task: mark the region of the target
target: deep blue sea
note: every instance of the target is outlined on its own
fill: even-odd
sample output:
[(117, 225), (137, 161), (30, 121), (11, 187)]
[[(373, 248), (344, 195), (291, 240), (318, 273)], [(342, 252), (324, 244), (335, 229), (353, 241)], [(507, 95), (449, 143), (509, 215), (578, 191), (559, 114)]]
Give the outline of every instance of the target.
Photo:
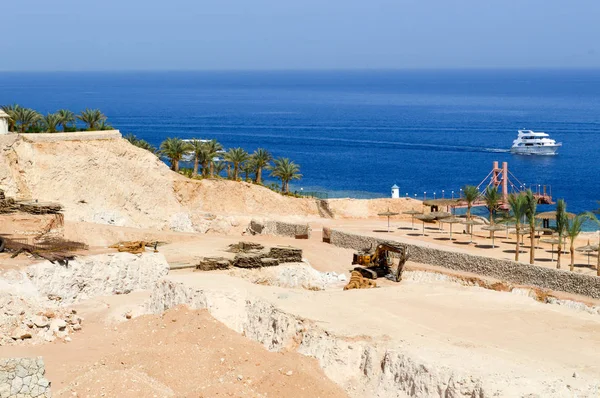
[[(480, 183), (489, 172), (494, 160), (508, 162), (510, 171), (526, 186), (550, 185), (555, 198), (566, 198), (569, 211), (577, 212), (595, 209), (600, 198), (600, 70), (433, 70), (425, 71), (217, 72), (73, 73), (0, 73), (0, 104), (17, 103), (45, 113), (65, 107), (77, 111), (87, 107), (100, 109), (109, 117), (109, 122), (123, 133), (132, 133), (157, 145), (167, 137), (217, 139), (226, 147), (240, 146), (250, 151), (263, 146), (275, 155), (288, 157), (300, 164), (304, 178), (292, 187), (306, 191), (328, 191), (330, 196), (375, 197), (389, 196), (391, 185), (398, 184), (402, 195), (436, 197), (456, 195), (462, 185)], [(513, 156), (507, 151), (520, 128), (545, 131), (564, 145), (556, 157)]]

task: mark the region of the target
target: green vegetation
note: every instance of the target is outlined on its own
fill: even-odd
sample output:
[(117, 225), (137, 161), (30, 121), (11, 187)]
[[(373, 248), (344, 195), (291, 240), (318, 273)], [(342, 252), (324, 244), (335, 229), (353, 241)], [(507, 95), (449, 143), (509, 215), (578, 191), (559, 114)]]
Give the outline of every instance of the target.
[[(472, 219), (471, 215), (471, 211), (473, 204), (477, 199), (481, 195), (477, 187), (470, 185), (466, 185), (468, 186), (463, 187), (463, 191), (464, 199), (467, 203), (467, 208), (466, 217), (468, 221)], [(473, 226), (469, 225), (467, 227), (467, 232), (469, 232)]]
[(535, 238), (536, 220), (535, 218), (537, 206), (537, 200), (532, 191), (528, 189), (525, 195), (525, 215), (529, 224), (530, 246), (530, 264), (535, 264)]
[(519, 261), (519, 255), (520, 249), (519, 234), (521, 230), (521, 223), (522, 219), (526, 216), (527, 210), (527, 200), (526, 196), (519, 194), (511, 194), (508, 198), (508, 202), (510, 210), (512, 214), (512, 221), (515, 222), (515, 226), (517, 235), (515, 250), (515, 261)]
[[(157, 154), (164, 157), (170, 162), (172, 170), (177, 171), (191, 178), (222, 178), (223, 173), (226, 172), (226, 177), (235, 181), (239, 180), (242, 172), (246, 181), (255, 183), (263, 186), (263, 170), (269, 170), (271, 177), (281, 180), (280, 188), (274, 183), (266, 187), (289, 196), (289, 182), (295, 180), (299, 180), (302, 176), (300, 172), (300, 166), (287, 158), (281, 157), (273, 161), (273, 156), (265, 148), (259, 148), (251, 154), (241, 148), (232, 148), (223, 153), (223, 146), (215, 140), (206, 141), (194, 140), (188, 142), (178, 138), (167, 138), (161, 145)], [(145, 141), (138, 139), (133, 135), (129, 134), (124, 137), (132, 144), (156, 153), (153, 147)], [(179, 164), (186, 154), (191, 155), (193, 159), (193, 168), (187, 169), (180, 169)], [(219, 154), (223, 154), (223, 160), (219, 159)]]
[(248, 161), (250, 157), (248, 153), (242, 148), (230, 148), (225, 154), (225, 160), (229, 162), (233, 165), (233, 180), (238, 180), (239, 176), (239, 172), (241, 167), (243, 163)]
[(171, 164), (171, 169), (174, 171), (179, 172), (179, 163), (182, 158), (186, 152), (188, 152), (192, 149), (190, 144), (178, 138), (168, 138), (160, 144), (160, 154), (168, 158)]
[(574, 270), (575, 251), (574, 244), (576, 239), (581, 232), (583, 224), (587, 219), (589, 217), (585, 214), (579, 214), (571, 220), (567, 219), (567, 223), (566, 232), (570, 239), (570, 271)]
[[(59, 125), (63, 132), (110, 130), (114, 128), (106, 122), (107, 118), (99, 109), (86, 109), (76, 116), (72, 111), (65, 109), (58, 110), (56, 113), (49, 113), (44, 116), (38, 112), (30, 108), (26, 108), (16, 104), (6, 105), (0, 107), (9, 117), (9, 131), (21, 133), (54, 133), (59, 131)], [(84, 129), (78, 129), (76, 123), (78, 119), (88, 127)]]
[(556, 213), (556, 231), (558, 235), (558, 244), (557, 265), (557, 269), (560, 269), (561, 265), (562, 244), (563, 238), (567, 230), (568, 226), (568, 219), (566, 209), (566, 202), (562, 199), (557, 200)]
[[(600, 214), (600, 208), (596, 210), (595, 211), (586, 213), (589, 219), (597, 223), (600, 228), (600, 220), (597, 216), (597, 214)], [(596, 268), (597, 272), (597, 276), (600, 276), (600, 240), (598, 241), (597, 260)]]
[(252, 162), (254, 167), (256, 178), (255, 176), (255, 181), (258, 185), (262, 183), (262, 170), (269, 166), (273, 158), (271, 154), (266, 150), (262, 148), (258, 148), (252, 155)]
[(271, 171), (270, 176), (278, 178), (281, 180), (281, 189), (283, 193), (289, 193), (289, 182), (292, 180), (299, 180), (302, 176), (299, 171), (300, 171), (299, 165), (298, 165), (289, 159), (280, 157), (274, 160), (274, 165), (268, 167)]
[(157, 152), (156, 148), (146, 141), (142, 139), (138, 139), (135, 135), (131, 134), (128, 134), (123, 137), (132, 144), (140, 148), (147, 150), (152, 153), (156, 155), (158, 153)]
[(494, 221), (494, 216), (498, 209), (500, 204), (501, 196), (498, 190), (498, 187), (492, 186), (488, 186), (484, 194), (484, 199), (488, 210), (490, 214), (490, 225), (494, 225), (495, 219)]

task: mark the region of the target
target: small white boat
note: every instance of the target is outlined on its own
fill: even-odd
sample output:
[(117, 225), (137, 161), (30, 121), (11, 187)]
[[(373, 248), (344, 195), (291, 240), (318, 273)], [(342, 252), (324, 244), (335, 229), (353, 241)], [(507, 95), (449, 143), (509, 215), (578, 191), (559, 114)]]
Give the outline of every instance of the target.
[(557, 151), (562, 145), (562, 143), (558, 143), (553, 139), (549, 138), (549, 135), (543, 132), (535, 132), (531, 130), (518, 130), (518, 137), (513, 142), (510, 152), (515, 154), (530, 155), (555, 155)]

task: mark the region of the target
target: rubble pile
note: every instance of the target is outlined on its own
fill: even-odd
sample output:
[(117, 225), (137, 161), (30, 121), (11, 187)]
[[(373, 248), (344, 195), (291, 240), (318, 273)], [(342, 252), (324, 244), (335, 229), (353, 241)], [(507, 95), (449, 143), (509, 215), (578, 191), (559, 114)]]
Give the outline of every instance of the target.
[(289, 246), (277, 246), (267, 249), (262, 245), (257, 243), (240, 241), (242, 242), (230, 245), (227, 251), (237, 253), (233, 259), (223, 257), (203, 257), (199, 259), (195, 269), (204, 271), (228, 269), (232, 267), (243, 268), (259, 268), (276, 266), (283, 263), (296, 263), (302, 261), (302, 249)]
[(223, 257), (201, 257), (196, 267), (197, 270), (205, 271), (216, 270), (229, 269), (232, 265), (232, 261)]
[(271, 248), (269, 252), (269, 257), (278, 259), (282, 263), (302, 262), (302, 249), (290, 246), (276, 246)]
[(53, 308), (50, 303), (41, 301), (31, 297), (21, 297), (11, 294), (3, 294), (0, 298), (1, 317), (0, 326), (0, 346), (18, 343), (24, 339), (34, 343), (49, 342), (59, 339), (70, 341), (70, 334), (82, 329), (83, 318), (77, 315), (76, 311), (63, 308)]
[(247, 252), (252, 251), (263, 250), (264, 246), (258, 243), (253, 242), (241, 241), (238, 243), (229, 245), (229, 247), (228, 251), (234, 253)]

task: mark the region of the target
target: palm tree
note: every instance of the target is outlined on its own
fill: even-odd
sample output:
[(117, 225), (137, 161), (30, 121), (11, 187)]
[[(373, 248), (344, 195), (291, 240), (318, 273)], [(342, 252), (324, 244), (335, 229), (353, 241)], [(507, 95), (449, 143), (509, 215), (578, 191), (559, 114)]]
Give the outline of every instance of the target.
[(583, 224), (587, 218), (587, 215), (583, 214), (579, 214), (570, 221), (567, 218), (567, 227), (566, 232), (570, 239), (570, 271), (572, 272), (574, 269), (574, 265), (575, 251), (574, 244), (576, 239), (581, 232)]
[(250, 155), (242, 148), (231, 148), (225, 155), (225, 159), (233, 164), (234, 171), (233, 172), (233, 179), (236, 180), (238, 179), (240, 167), (243, 163), (247, 161)]
[(510, 210), (513, 216), (513, 220), (515, 223), (516, 232), (517, 236), (515, 250), (515, 261), (519, 261), (519, 254), (520, 250), (519, 243), (519, 235), (521, 228), (521, 221), (526, 214), (527, 210), (527, 200), (526, 196), (518, 194), (511, 194), (508, 198), (508, 202)]
[(270, 165), (273, 158), (271, 154), (266, 150), (262, 148), (258, 148), (252, 155), (255, 172), (255, 181), (258, 185), (262, 183), (262, 170)]
[(179, 171), (179, 163), (184, 154), (191, 150), (189, 143), (186, 142), (178, 138), (168, 138), (160, 144), (160, 153), (164, 156), (168, 158), (171, 164), (171, 169), (177, 172)]
[(102, 122), (106, 120), (106, 116), (98, 109), (89, 109), (87, 108), (78, 115), (77, 114), (77, 119), (81, 120), (84, 123), (88, 125), (88, 131), (93, 131), (97, 130), (97, 126)]
[(566, 209), (566, 202), (562, 199), (557, 200), (556, 215), (556, 229), (558, 236), (559, 243), (557, 248), (558, 252), (557, 259), (557, 269), (560, 269), (561, 265), (562, 243), (564, 235), (568, 227), (568, 219)]
[[(600, 239), (598, 242), (598, 250), (596, 270), (597, 270), (597, 276), (600, 276)], [(600, 226), (600, 219), (594, 214), (588, 211), (587, 215), (589, 219), (595, 222)], [(600, 214), (600, 209), (595, 211), (593, 212), (596, 213)]]
[(528, 189), (525, 196), (526, 202), (525, 214), (529, 224), (530, 230), (530, 264), (534, 264), (535, 260), (535, 226), (536, 219), (535, 219), (537, 204), (537, 200), (534, 195), (530, 188)]
[(153, 146), (148, 142), (142, 139), (139, 139), (134, 135), (130, 133), (130, 134), (125, 135), (123, 138), (127, 140), (130, 143), (140, 148), (147, 150), (152, 153), (156, 155), (156, 148)]
[[(470, 185), (466, 185), (463, 189), (464, 198), (467, 203), (467, 210), (466, 214), (467, 220), (471, 220), (471, 211), (473, 204), (477, 199), (481, 195), (477, 187)], [(473, 227), (469, 225), (467, 227), (467, 233)]]
[[(190, 150), (193, 154), (194, 158), (194, 163), (192, 175), (195, 178), (198, 174), (198, 167), (202, 158), (203, 160), (204, 142), (194, 139), (189, 144)], [(203, 166), (202, 170), (204, 176), (205, 171)]]
[(299, 180), (303, 175), (299, 173), (301, 167), (289, 159), (280, 157), (274, 160), (274, 165), (268, 167), (271, 171), (270, 175), (280, 179), (282, 183), (282, 192), (287, 193), (289, 189), (289, 182), (292, 180)]
[(210, 175), (210, 177), (214, 177), (214, 164), (213, 160), (223, 149), (222, 145), (216, 140), (214, 139), (209, 141), (205, 142), (205, 146)]
[(44, 128), (47, 133), (54, 133), (56, 132), (61, 120), (59, 115), (50, 113), (45, 116), (44, 116), (42, 121)]
[(102, 120), (98, 125), (97, 129), (100, 131), (114, 130), (114, 127), (106, 122), (106, 120)]
[(21, 107), (17, 104), (12, 104), (14, 105), (5, 105), (0, 108), (9, 116), (8, 122), (9, 124), (9, 131), (14, 132), (15, 130), (16, 125), (18, 116), (18, 111)]
[(57, 115), (58, 115), (60, 120), (59, 124), (62, 126), (63, 132), (67, 132), (66, 131), (67, 128), (70, 123), (74, 123), (76, 120), (74, 113), (72, 111), (65, 109), (61, 109), (57, 111)]
[(42, 119), (41, 115), (37, 112), (32, 109), (19, 107), (16, 112), (16, 122), (19, 126), (19, 133), (25, 133), (28, 129), (32, 127)]
[(498, 187), (492, 186), (488, 186), (485, 191), (484, 198), (487, 208), (490, 214), (490, 225), (494, 225), (494, 215), (498, 209), (501, 198), (501, 196), (498, 190)]
[(227, 162), (221, 161), (217, 161), (215, 162), (211, 162), (211, 177), (218, 176), (216, 177), (221, 177), (221, 173), (227, 168)]

